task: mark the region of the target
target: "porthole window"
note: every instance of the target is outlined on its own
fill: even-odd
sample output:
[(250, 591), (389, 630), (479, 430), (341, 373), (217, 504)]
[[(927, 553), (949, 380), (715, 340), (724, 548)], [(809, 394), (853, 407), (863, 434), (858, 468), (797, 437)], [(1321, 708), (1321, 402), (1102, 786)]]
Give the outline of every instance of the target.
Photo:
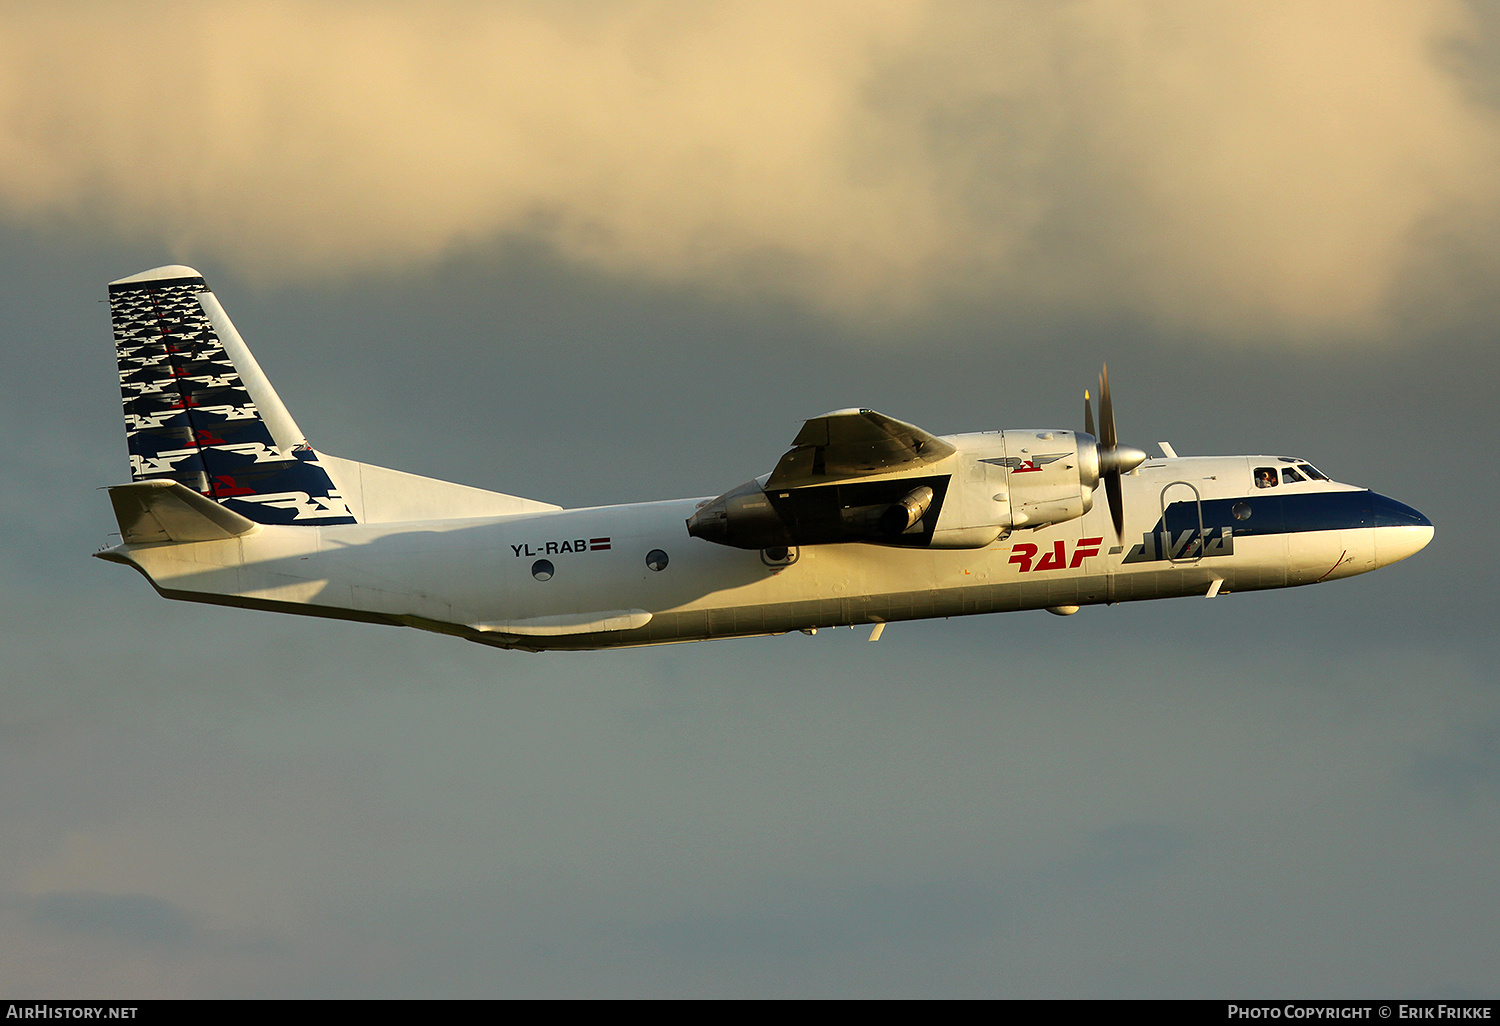
[(533, 576), (536, 580), (544, 582), (550, 580), (554, 574), (554, 567), (551, 561), (544, 559), (539, 559), (532, 566), (531, 571)]
[(663, 550), (659, 549), (653, 549), (646, 555), (646, 565), (653, 571), (661, 571), (665, 569), (668, 564), (669, 560), (668, 554)]
[(1232, 508), (1232, 513), (1235, 519), (1242, 521), (1250, 519), (1251, 513), (1251, 508), (1248, 502), (1241, 501), (1236, 503)]

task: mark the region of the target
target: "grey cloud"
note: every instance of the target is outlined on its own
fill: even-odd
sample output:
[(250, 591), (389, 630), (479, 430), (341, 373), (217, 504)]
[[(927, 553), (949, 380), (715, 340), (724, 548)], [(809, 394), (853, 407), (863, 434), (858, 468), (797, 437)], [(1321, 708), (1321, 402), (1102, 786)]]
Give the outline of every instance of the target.
[(708, 961), (749, 956), (792, 960), (833, 951), (887, 947), (925, 947), (965, 940), (997, 926), (1007, 910), (1001, 896), (971, 880), (933, 881), (922, 883), (876, 884), (854, 887), (836, 885), (768, 887), (766, 893), (777, 895), (763, 907), (707, 911), (666, 921), (638, 932), (637, 936), (675, 952), (675, 956)]
[(195, 918), (170, 901), (150, 895), (136, 893), (110, 894), (86, 891), (54, 891), (28, 899), (25, 904), (29, 920), (34, 925), (72, 932), (85, 933), (120, 941), (182, 949), (201, 939), (200, 927)]
[(0, 209), (18, 224), (105, 224), (129, 237), (162, 239), (183, 259), (212, 253), (266, 282), (424, 267), (500, 237), (532, 240), (565, 260), (629, 280), (698, 284), (723, 295), (782, 296), (851, 322), (920, 317), (955, 300), (1013, 307), (1123, 309), (1169, 330), (1217, 330), (1234, 338), (1331, 343), (1392, 337), (1409, 307), (1463, 306), (1489, 276), (1457, 282), (1451, 265), (1495, 269), (1499, 128), (1481, 82), (1497, 63), (1494, 32), (1457, 0), (1237, 6), (1100, 0), (1062, 5), (912, 2), (793, 4), (432, 5), (422, 9), (280, 0), (153, 7), (116, 3), (0, 10)]
[(1092, 834), (1076, 866), (1076, 871), (1081, 875), (1102, 877), (1107, 879), (1143, 877), (1171, 866), (1191, 848), (1189, 837), (1184, 828), (1168, 823), (1137, 822), (1116, 824)]
[(1409, 772), (1411, 780), (1424, 790), (1435, 791), (1466, 807), (1475, 802), (1493, 802), (1500, 799), (1500, 721), (1493, 721), (1466, 732), (1467, 736), (1458, 741), (1454, 749), (1445, 752), (1429, 751), (1414, 759)]

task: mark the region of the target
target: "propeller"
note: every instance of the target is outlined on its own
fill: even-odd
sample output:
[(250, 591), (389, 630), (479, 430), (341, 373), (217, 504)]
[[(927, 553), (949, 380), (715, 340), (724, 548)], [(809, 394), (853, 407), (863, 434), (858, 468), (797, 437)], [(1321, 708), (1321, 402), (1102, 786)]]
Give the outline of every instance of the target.
[(1100, 479), (1104, 485), (1117, 540), (1123, 541), (1124, 513), (1121, 476), (1140, 465), (1148, 456), (1137, 448), (1118, 444), (1106, 364), (1100, 376), (1100, 431), (1096, 434), (1092, 405), (1087, 389), (1085, 393), (1084, 421), (1086, 434), (1097, 437), (1097, 448)]

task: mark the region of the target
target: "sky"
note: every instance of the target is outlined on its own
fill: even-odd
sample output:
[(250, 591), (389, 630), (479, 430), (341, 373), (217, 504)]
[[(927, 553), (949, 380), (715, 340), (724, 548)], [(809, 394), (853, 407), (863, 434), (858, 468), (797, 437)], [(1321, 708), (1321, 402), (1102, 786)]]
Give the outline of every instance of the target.
[[(1500, 950), (1500, 695), (1493, 597), (1500, 248), (1500, 16), (1457, 0), (1284, 3), (643, 2), (126, 4), (0, 4), (0, 428), (0, 766), (0, 997), (902, 996), (1083, 997), (1495, 997)], [(166, 602), (129, 570), (88, 558), (117, 529), (101, 487), (128, 479), (104, 283), (173, 261), (202, 270), (313, 445), (340, 456), (572, 506), (718, 493), (769, 469), (807, 416), (867, 406), (938, 432), (1081, 424), (1080, 395), (1108, 360), (1121, 440), (1185, 453), (1292, 453), (1426, 512), (1437, 536), (1417, 557), (1367, 576), (1279, 592), (893, 624), (875, 646), (855, 630), (600, 653), (511, 654), (415, 631)]]

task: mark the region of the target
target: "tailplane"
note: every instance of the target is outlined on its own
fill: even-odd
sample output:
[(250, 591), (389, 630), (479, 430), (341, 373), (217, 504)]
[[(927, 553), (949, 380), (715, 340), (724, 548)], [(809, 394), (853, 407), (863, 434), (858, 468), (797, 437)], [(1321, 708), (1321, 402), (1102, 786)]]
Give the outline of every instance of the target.
[(154, 479), (109, 487), (109, 495), (121, 530), (122, 542), (127, 545), (221, 541), (262, 529), (258, 524), (172, 480)]

